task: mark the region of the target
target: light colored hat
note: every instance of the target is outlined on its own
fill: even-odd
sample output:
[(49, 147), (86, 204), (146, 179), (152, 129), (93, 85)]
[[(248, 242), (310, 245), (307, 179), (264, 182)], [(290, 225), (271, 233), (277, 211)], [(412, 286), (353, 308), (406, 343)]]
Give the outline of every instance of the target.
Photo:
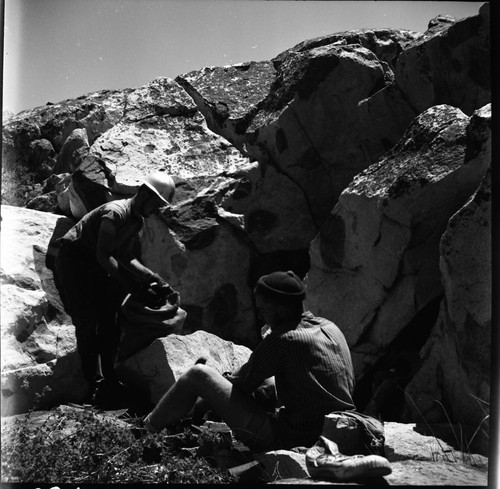
[(175, 183), (172, 178), (168, 175), (161, 172), (157, 172), (150, 175), (144, 180), (144, 184), (159, 198), (162, 205), (168, 205), (173, 199), (175, 191)]

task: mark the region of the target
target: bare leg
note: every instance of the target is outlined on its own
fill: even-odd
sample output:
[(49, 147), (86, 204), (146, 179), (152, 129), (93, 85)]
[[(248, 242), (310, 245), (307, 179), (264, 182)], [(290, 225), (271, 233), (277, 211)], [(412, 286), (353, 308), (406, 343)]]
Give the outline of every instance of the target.
[(171, 387), (148, 416), (147, 421), (152, 424), (155, 429), (160, 430), (187, 414), (192, 408), (196, 400), (200, 396), (207, 402), (218, 415), (222, 417), (232, 430), (245, 430), (256, 411), (262, 411), (262, 415), (266, 416), (264, 412), (255, 402), (251, 396), (247, 395), (236, 388), (216, 370), (203, 364), (197, 364), (192, 367), (177, 380), (175, 384)]

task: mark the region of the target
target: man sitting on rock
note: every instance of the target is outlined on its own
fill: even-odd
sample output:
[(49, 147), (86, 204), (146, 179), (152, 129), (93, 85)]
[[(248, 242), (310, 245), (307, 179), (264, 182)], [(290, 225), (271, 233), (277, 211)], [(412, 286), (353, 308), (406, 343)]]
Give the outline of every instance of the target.
[(102, 205), (87, 214), (59, 240), (59, 250), (55, 265), (56, 279), (66, 311), (71, 315), (76, 331), (77, 349), (81, 359), (83, 374), (90, 386), (85, 401), (92, 401), (99, 380), (104, 377), (105, 382), (100, 383), (100, 391), (108, 390), (109, 397), (113, 397), (113, 389), (119, 386), (114, 370), (114, 363), (120, 337), (117, 321), (117, 313), (126, 294), (134, 291), (144, 285), (152, 285), (161, 294), (172, 292), (168, 285), (160, 276), (141, 264), (134, 254), (134, 245), (145, 218), (155, 213), (160, 207), (170, 204), (176, 188), (172, 178), (160, 172), (147, 178), (133, 198), (113, 201)]
[[(237, 438), (255, 450), (266, 450), (314, 445), (321, 433), (325, 415), (331, 412), (354, 409), (352, 394), (354, 386), (354, 376), (350, 353), (345, 338), (338, 327), (326, 319), (315, 317), (309, 312), (304, 312), (302, 302), (305, 297), (305, 288), (300, 280), (292, 271), (271, 273), (260, 277), (254, 291), (257, 311), (271, 331), (254, 350), (247, 363), (233, 373), (223, 375), (205, 364), (195, 364), (175, 382), (144, 421), (145, 427), (151, 432), (157, 432), (189, 413), (199, 396), (228, 424)], [(265, 380), (274, 376), (277, 396), (282, 406), (276, 415), (270, 414), (256, 402), (252, 394)]]

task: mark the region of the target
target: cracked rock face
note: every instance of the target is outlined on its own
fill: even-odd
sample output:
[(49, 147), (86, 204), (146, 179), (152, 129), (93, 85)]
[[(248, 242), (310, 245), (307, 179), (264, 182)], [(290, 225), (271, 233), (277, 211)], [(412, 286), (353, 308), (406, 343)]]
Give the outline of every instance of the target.
[(490, 400), (491, 310), (492, 301), (491, 290), (491, 169), (488, 170), (477, 191), (471, 198), (450, 220), (440, 243), (440, 266), (445, 294), (438, 319), (422, 352), (423, 364), (406, 389), (408, 395), (414, 400), (414, 404), (408, 406), (410, 412), (418, 409), (430, 421), (443, 418), (443, 409), (458, 422), (487, 430), (489, 424), (484, 420)]
[(1, 260), (1, 292), (2, 300), (1, 329), (2, 365), (1, 394), (2, 416), (26, 411), (32, 407), (36, 396), (41, 396), (41, 402), (50, 405), (66, 400), (76, 401), (85, 394), (86, 384), (81, 373), (79, 359), (75, 352), (76, 340), (70, 318), (65, 314), (52, 278), (52, 274), (45, 266), (45, 250), (54, 230), (59, 229), (62, 233), (70, 224), (68, 219), (48, 213), (2, 205)]
[[(473, 140), (485, 141), (484, 135), (467, 137), (467, 129), (478, 124), (457, 109), (447, 106), (437, 106), (425, 112), (412, 123), (402, 139), (386, 157), (357, 176), (344, 192), (310, 248), (311, 266), (307, 277), (308, 307), (338, 324), (345, 334), (352, 351), (356, 373), (359, 378), (376, 361), (416, 314), (443, 292), (439, 267), (439, 243), (452, 215), (462, 207), (481, 180), (489, 164), (488, 152), (484, 147), (474, 159), (467, 159), (467, 148), (476, 144)], [(488, 133), (489, 129), (483, 125), (484, 132)], [(484, 120), (480, 113), (475, 117)]]
[(357, 104), (385, 85), (384, 68), (372, 52), (358, 46), (340, 46), (330, 45), (316, 48), (304, 53), (292, 53), (283, 60), (271, 93), (261, 105), (247, 131), (247, 151), (259, 160), (271, 166), (291, 180), (307, 200), (313, 224), (319, 226), (338, 197), (355, 173), (364, 167), (365, 156), (362, 148), (359, 144), (358, 123), (356, 112)]
[(396, 62), (399, 55), (408, 44), (413, 41), (420, 38), (424, 34), (406, 30), (386, 29), (359, 29), (361, 30), (347, 31), (328, 35), (302, 42), (277, 56), (273, 61), (280, 64), (287, 54), (293, 51), (298, 52), (302, 52), (322, 46), (333, 44), (339, 45), (358, 44), (373, 52), (381, 61), (385, 62), (394, 68)]
[(276, 71), (271, 61), (263, 61), (237, 64), (232, 66), (206, 68), (176, 77), (176, 80), (194, 100), (207, 122), (208, 127), (216, 133), (224, 137), (237, 148), (244, 152), (245, 132), (255, 110), (268, 94), (276, 75)]
[(431, 106), (438, 104), (448, 104), (458, 107), (469, 116), (478, 108), (490, 102), (491, 98), (490, 53), (490, 26), (489, 3), (485, 3), (479, 10), (479, 15), (456, 22), (432, 22), (423, 37), (417, 39), (407, 47), (398, 59), (395, 71), (396, 84), (406, 95), (410, 103), (418, 113)]
[(184, 328), (187, 332), (191, 328), (204, 330), (243, 344), (255, 344), (258, 339), (258, 334), (251, 290), (248, 286), (248, 277), (250, 265), (250, 250), (238, 228), (224, 217), (220, 217), (211, 199), (199, 200), (196, 206), (183, 206), (175, 215), (158, 217), (149, 219), (141, 241), (144, 264), (167, 278), (170, 284), (181, 293), (182, 305), (188, 314)]

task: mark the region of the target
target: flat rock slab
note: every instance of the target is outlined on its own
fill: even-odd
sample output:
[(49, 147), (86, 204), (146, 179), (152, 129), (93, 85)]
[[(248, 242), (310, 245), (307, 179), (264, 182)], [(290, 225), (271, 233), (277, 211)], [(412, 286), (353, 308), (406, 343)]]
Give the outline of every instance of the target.
[(392, 473), (386, 477), (380, 478), (366, 479), (362, 481), (342, 482), (308, 479), (283, 479), (272, 482), (272, 484), (319, 484), (342, 485), (356, 485), (381, 486), (386, 485), (393, 486), (482, 486), (487, 487), (488, 483), (488, 471), (484, 468), (478, 468), (468, 465), (464, 465), (460, 463), (409, 460), (407, 461), (402, 461), (391, 464), (392, 468)]
[(476, 486), (487, 486), (488, 482), (488, 472), (486, 468), (478, 468), (460, 463), (408, 460), (391, 464), (393, 472), (385, 478), (389, 485), (428, 485), (432, 486), (437, 485)]

